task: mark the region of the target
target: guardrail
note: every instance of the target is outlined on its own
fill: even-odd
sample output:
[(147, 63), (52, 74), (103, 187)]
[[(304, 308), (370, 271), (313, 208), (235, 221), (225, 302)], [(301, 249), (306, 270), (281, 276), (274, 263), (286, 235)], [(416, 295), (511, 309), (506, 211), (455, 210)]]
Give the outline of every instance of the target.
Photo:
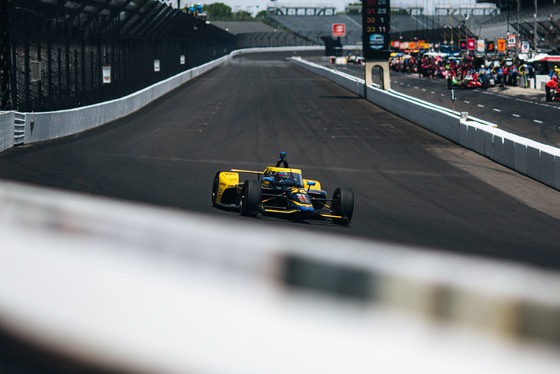
[(493, 124), (472, 117), (462, 118), (460, 113), (391, 90), (387, 91), (371, 86), (364, 88), (364, 79), (354, 77), (299, 58), (292, 58), (293, 62), (344, 87), (354, 93), (365, 97), (371, 102), (397, 115), (421, 126), (462, 146), (472, 150), (516, 171), (528, 176), (560, 191), (560, 149), (509, 133), (498, 128)]
[[(241, 373), (407, 373), (420, 371), (432, 374), (465, 373), (522, 373), (557, 374), (559, 366), (560, 318), (560, 276), (528, 268), (380, 243), (289, 229), (256, 224), (250, 219), (198, 215), (5, 182), (0, 184), (0, 216), (2, 239), (0, 250), (0, 352), (2, 367), (35, 368), (34, 372), (57, 373), (36, 365), (46, 365), (45, 350), (61, 361), (105, 370), (74, 372)], [(44, 351), (40, 358), (14, 350), (22, 345), (4, 344), (6, 333)], [(280, 235), (290, 241), (274, 240)]]

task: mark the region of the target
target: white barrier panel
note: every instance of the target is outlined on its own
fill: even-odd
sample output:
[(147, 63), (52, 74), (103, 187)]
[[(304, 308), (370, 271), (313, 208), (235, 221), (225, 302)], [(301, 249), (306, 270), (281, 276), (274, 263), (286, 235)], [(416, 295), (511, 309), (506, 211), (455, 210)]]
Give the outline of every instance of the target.
[[(395, 114), (459, 144), (480, 154), (556, 189), (560, 190), (560, 149), (542, 144), (495, 128), (497, 125), (475, 119), (471, 117), (462, 120), (459, 113), (454, 113), (450, 110), (391, 90), (387, 91), (372, 87), (367, 87), (366, 94), (367, 100)], [(325, 77), (355, 93), (360, 94), (361, 89), (354, 86), (355, 77), (349, 78), (347, 74), (341, 73), (299, 58), (292, 58), (293, 62), (315, 73)], [(365, 80), (361, 80), (362, 87)]]
[(423, 127), (455, 142), (460, 143), (461, 140), (460, 135), (461, 126), (459, 114), (453, 114), (449, 111), (418, 100), (407, 96), (398, 94), (393, 91), (389, 92), (373, 87), (367, 87), (367, 97), (369, 101), (391, 112)]
[[(560, 365), (559, 343), (560, 339), (560, 276), (533, 269), (487, 261), (317, 233), (266, 225), (251, 218), (204, 216), (4, 182), (0, 184), (0, 325), (2, 330), (72, 360), (107, 369), (111, 372), (274, 374), (344, 373), (515, 374), (556, 374)], [(290, 241), (277, 241), (279, 234)]]

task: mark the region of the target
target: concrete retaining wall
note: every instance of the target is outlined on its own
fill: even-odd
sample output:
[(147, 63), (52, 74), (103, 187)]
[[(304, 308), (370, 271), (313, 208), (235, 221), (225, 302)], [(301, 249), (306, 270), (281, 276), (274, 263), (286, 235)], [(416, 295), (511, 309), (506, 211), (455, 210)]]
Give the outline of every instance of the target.
[(81, 132), (104, 124), (130, 114), (195, 77), (201, 75), (231, 58), (231, 56), (226, 56), (189, 70), (122, 98), (98, 104), (66, 110), (49, 112), (28, 113), (26, 117), (25, 138), (25, 143), (30, 143), (58, 138)]
[(295, 63), (338, 84), (354, 93), (365, 97), (371, 102), (399, 116), (419, 125), (464, 147), (472, 150), (516, 171), (526, 175), (560, 191), (560, 149), (509, 133), (500, 129), (496, 125), (470, 117), (462, 119), (460, 113), (390, 90), (386, 91), (369, 85), (364, 91), (364, 80), (344, 74), (304, 60), (292, 58)]

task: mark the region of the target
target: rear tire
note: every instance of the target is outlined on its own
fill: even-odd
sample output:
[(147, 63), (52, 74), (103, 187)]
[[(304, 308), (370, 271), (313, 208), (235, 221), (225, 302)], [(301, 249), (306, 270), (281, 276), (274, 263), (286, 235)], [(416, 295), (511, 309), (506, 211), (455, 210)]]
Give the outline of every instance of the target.
[(219, 176), (221, 172), (217, 172), (214, 178), (212, 188), (212, 194), (211, 198), (212, 204), (215, 208), (217, 205), (217, 203), (216, 203), (219, 185)]
[(344, 225), (348, 225), (351, 221), (353, 215), (354, 205), (354, 199), (353, 190), (346, 188), (337, 188), (333, 195), (333, 207), (332, 211), (333, 215), (339, 215), (345, 218), (333, 218), (333, 223), (338, 224)]
[(261, 185), (257, 180), (246, 180), (243, 185), (241, 194), (240, 205), (240, 211), (241, 215), (246, 216), (256, 216), (258, 213), (258, 207), (261, 203), (261, 194), (262, 190)]

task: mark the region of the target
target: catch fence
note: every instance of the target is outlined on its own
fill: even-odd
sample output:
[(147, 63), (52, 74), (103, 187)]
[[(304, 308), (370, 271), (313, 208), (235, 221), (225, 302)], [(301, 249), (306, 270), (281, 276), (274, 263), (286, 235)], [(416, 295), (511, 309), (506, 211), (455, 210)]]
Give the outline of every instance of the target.
[(1, 110), (15, 110), (24, 112), (57, 110), (77, 107), (121, 97), (186, 70), (227, 54), (235, 48), (235, 37), (201, 19), (153, 0), (0, 0), (0, 25)]

